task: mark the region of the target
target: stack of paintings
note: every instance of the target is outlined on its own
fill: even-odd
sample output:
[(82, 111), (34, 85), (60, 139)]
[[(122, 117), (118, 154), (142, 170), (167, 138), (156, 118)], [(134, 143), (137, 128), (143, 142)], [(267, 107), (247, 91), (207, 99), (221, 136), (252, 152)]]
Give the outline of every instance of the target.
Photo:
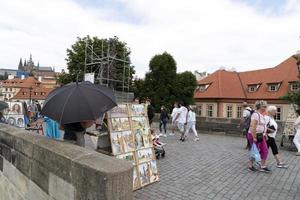
[(7, 102), (9, 106), (7, 109), (5, 109), (3, 114), (5, 118), (7, 123), (10, 125), (15, 126), (20, 128), (24, 128), (25, 127), (24, 114), (23, 106), (21, 102)]
[(118, 158), (126, 160), (132, 162), (134, 167), (133, 170), (133, 189), (135, 190), (154, 182), (158, 181), (159, 179), (155, 155), (153, 147), (149, 124), (147, 114), (147, 106), (144, 104), (122, 104), (112, 109), (108, 114), (108, 124), (110, 136), (112, 150), (112, 154)]

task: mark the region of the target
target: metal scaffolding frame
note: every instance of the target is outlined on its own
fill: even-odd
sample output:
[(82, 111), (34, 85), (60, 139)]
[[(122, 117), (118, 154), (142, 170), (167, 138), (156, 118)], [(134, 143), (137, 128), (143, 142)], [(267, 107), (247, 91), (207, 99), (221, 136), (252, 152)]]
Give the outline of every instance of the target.
[[(117, 54), (115, 41), (109, 38), (106, 51), (104, 49), (104, 44), (102, 39), (101, 50), (100, 55), (95, 52), (93, 44), (89, 44), (88, 40), (86, 40), (85, 49), (85, 55), (84, 74), (89, 73), (95, 73), (95, 84), (98, 84), (106, 86), (114, 90), (117, 98), (121, 96), (121, 102), (127, 102), (131, 101), (130, 92), (129, 94), (130, 88), (130, 69), (131, 71), (130, 65), (130, 61), (126, 61), (126, 53), (124, 50), (123, 59), (117, 58)], [(119, 64), (123, 65), (123, 71), (122, 78), (118, 79), (116, 72), (116, 64)], [(120, 88), (115, 88), (116, 83), (121, 83), (122, 87)]]

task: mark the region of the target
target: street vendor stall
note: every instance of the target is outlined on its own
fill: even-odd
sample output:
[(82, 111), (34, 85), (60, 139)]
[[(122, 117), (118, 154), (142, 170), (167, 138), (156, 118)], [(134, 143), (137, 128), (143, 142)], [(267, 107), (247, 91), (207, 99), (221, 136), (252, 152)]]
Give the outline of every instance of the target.
[(135, 190), (155, 182), (159, 180), (158, 172), (155, 154), (153, 146), (147, 114), (147, 106), (144, 104), (121, 104), (114, 108), (108, 112), (104, 121), (106, 121), (108, 126), (108, 137), (104, 135), (98, 139), (104, 141), (108, 138), (109, 139), (109, 145), (104, 145), (105, 143), (98, 145), (99, 151), (112, 155), (119, 159), (123, 159), (132, 162), (133, 166), (133, 189)]

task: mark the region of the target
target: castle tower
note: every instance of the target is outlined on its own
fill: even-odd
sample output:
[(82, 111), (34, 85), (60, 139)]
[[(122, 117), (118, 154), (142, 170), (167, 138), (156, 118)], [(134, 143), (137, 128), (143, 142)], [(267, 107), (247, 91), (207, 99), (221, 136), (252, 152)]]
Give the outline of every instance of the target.
[(23, 71), (23, 65), (22, 58), (20, 58), (19, 65), (18, 64), (18, 69), (19, 71)]

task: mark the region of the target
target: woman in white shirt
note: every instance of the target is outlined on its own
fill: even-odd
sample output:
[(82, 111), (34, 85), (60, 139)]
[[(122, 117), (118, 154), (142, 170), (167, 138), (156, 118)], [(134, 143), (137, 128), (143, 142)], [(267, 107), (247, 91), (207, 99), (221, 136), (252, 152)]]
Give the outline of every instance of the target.
[(297, 110), (296, 111), (296, 112), (298, 116), (298, 117), (295, 122), (294, 125), (295, 130), (296, 128), (296, 133), (294, 137), (293, 141), (298, 151), (296, 154), (298, 156), (300, 156), (300, 109), (299, 109)]
[(185, 133), (184, 137), (184, 141), (186, 139), (188, 134), (191, 129), (194, 134), (195, 138), (194, 137), (194, 141), (198, 141), (199, 139), (196, 129), (196, 115), (192, 108), (190, 106), (189, 108), (187, 120), (187, 124)]
[(276, 115), (277, 110), (276, 106), (268, 106), (267, 110), (268, 114), (269, 115), (265, 116), (267, 124), (267, 134), (268, 138), (267, 142), (268, 148), (271, 148), (274, 158), (276, 159), (278, 169), (279, 168), (286, 168), (287, 166), (281, 160), (278, 152), (278, 148), (275, 140), (278, 127), (278, 125), (275, 120), (274, 118)]

